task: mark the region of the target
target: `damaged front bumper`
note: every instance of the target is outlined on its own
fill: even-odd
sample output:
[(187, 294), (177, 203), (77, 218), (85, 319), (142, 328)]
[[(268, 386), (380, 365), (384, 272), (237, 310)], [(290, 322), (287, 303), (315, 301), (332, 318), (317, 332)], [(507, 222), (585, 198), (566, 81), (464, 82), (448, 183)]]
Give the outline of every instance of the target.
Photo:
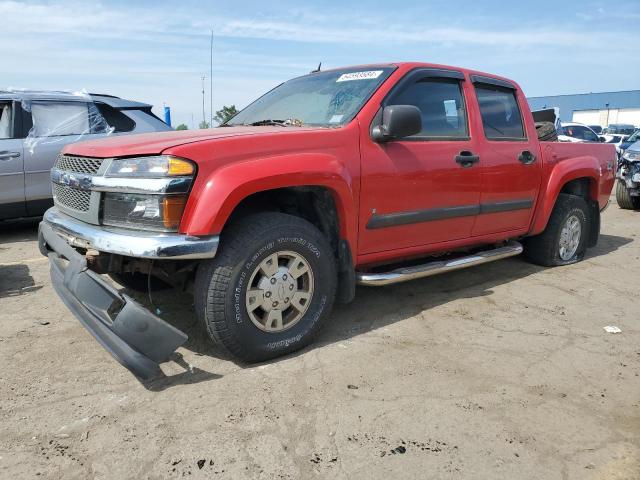
[(166, 361), (173, 352), (188, 339), (187, 335), (156, 316), (129, 297), (119, 292), (94, 272), (88, 269), (85, 257), (76, 251), (61, 234), (56, 232), (45, 219), (39, 226), (39, 246), (42, 253), (49, 257), (52, 283), (56, 291), (65, 304), (84, 326), (107, 351), (120, 363), (141, 379), (150, 379), (160, 373), (159, 363)]

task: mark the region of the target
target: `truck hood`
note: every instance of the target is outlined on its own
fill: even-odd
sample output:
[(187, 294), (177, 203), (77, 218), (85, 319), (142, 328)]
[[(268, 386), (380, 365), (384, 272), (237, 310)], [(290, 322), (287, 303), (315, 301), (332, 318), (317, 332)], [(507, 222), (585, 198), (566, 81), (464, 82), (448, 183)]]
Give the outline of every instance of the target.
[(258, 127), (227, 127), (202, 130), (161, 132), (131, 135), (116, 135), (111, 137), (71, 144), (64, 149), (63, 153), (67, 154), (100, 158), (107, 158), (125, 156), (136, 156), (161, 154), (165, 149), (191, 143), (230, 137), (282, 133), (293, 130), (316, 130), (312, 127), (296, 127), (260, 126)]

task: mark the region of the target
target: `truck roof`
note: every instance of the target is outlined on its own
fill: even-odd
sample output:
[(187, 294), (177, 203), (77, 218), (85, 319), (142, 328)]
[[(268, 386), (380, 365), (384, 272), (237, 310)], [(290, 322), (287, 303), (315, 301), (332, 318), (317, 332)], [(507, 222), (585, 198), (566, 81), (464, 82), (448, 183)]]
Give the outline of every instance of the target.
[(511, 79), (509, 78), (494, 74), (458, 66), (457, 66), (424, 62), (408, 61), (401, 62), (385, 62), (368, 64), (354, 65), (350, 65), (313, 72), (307, 75), (312, 75), (316, 73), (339, 70), (369, 68), (394, 67), (402, 68), (404, 70), (410, 70), (414, 68), (434, 68), (459, 71), (471, 75), (477, 75), (506, 81), (519, 87), (519, 85)]

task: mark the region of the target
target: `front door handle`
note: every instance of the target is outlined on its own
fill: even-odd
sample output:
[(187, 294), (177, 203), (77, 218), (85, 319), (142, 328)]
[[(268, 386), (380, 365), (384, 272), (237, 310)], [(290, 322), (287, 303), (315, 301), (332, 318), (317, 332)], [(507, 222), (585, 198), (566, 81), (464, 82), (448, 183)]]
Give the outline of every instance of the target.
[(2, 151), (0, 151), (0, 161), (9, 160), (13, 158), (18, 158), (22, 155), (18, 152)]
[(469, 151), (462, 151), (454, 157), (455, 161), (460, 164), (464, 168), (468, 168), (472, 166), (480, 161), (480, 156), (476, 155)]
[(518, 159), (522, 164), (528, 165), (534, 163), (536, 159), (536, 157), (532, 152), (528, 151), (524, 151), (519, 154)]

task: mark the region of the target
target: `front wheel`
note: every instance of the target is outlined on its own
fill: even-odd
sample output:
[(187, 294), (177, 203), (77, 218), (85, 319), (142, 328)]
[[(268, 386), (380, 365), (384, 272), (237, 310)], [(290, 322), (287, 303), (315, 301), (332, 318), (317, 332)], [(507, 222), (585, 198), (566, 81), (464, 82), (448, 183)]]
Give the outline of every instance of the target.
[(584, 198), (566, 194), (560, 194), (545, 230), (541, 234), (526, 239), (524, 253), (526, 258), (533, 263), (545, 266), (555, 266), (571, 264), (580, 261), (584, 256), (588, 238), (590, 215), (588, 206)]
[(213, 341), (225, 347), (231, 354), (244, 361), (261, 361), (295, 351), (309, 344), (327, 320), (333, 304), (337, 282), (335, 258), (327, 240), (312, 224), (298, 217), (279, 213), (264, 213), (250, 216), (240, 220), (223, 233), (219, 252), (215, 258), (201, 264), (196, 275), (195, 294), (195, 309)]
[(618, 204), (621, 209), (627, 209), (631, 210), (636, 209), (640, 209), (640, 197), (635, 196), (631, 196), (629, 190), (623, 181), (618, 180), (616, 187), (616, 200)]

